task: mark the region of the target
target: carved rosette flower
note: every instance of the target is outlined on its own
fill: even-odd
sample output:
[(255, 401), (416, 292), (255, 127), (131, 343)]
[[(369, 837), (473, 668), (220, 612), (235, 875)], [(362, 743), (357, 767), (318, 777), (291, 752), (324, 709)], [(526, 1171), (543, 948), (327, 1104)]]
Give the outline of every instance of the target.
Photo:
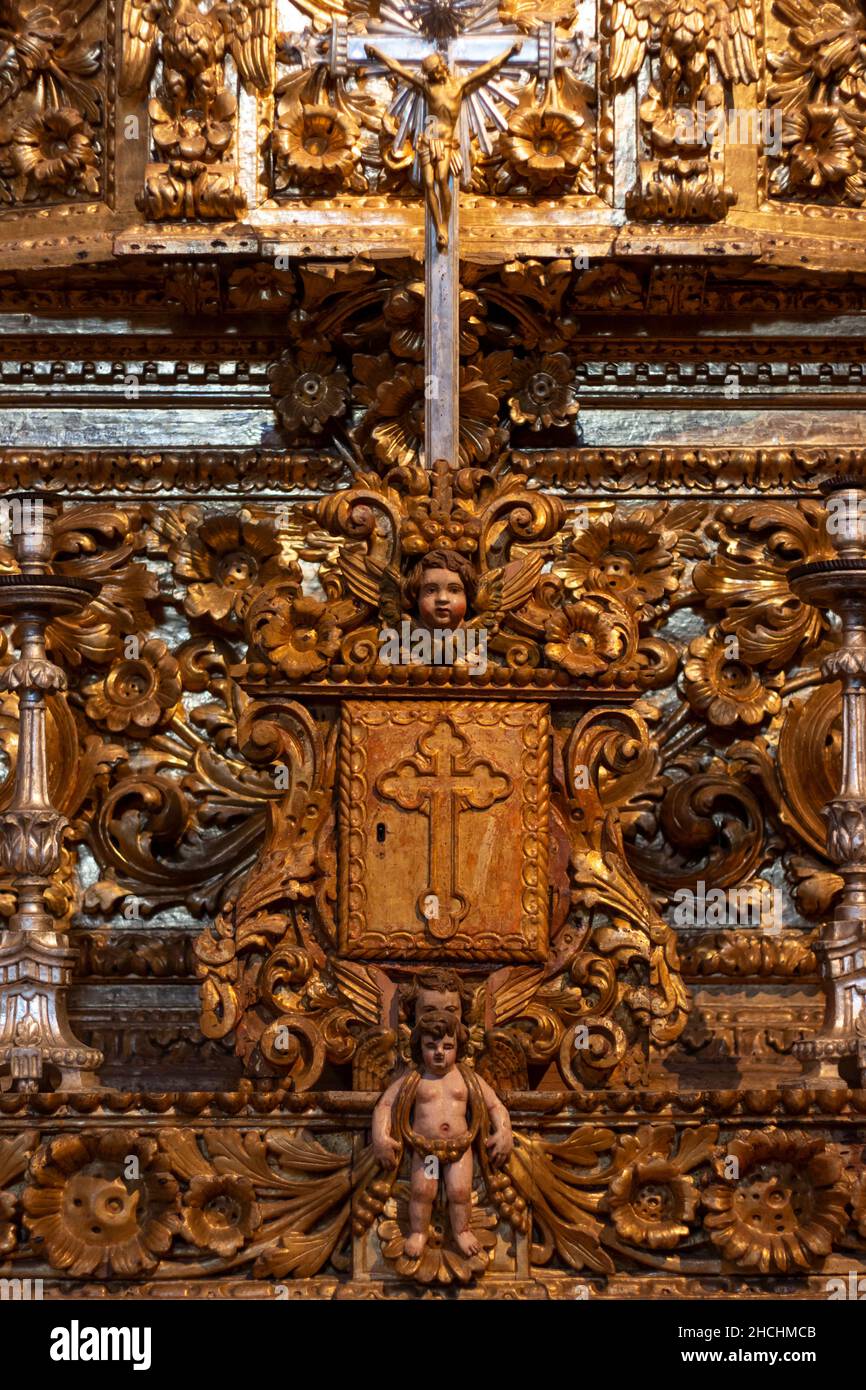
[(271, 368), (269, 374), (270, 391), (275, 401), (275, 408), (284, 429), (293, 436), (305, 431), (319, 435), (328, 421), (342, 416), (345, 412), (349, 387), (348, 376), (342, 368), (338, 368), (333, 358), (318, 351), (302, 351), (296, 354), (287, 351)]
[(272, 146), (279, 187), (297, 184), (302, 187), (340, 186), (347, 182), (359, 157), (360, 128), (349, 116), (326, 104), (316, 105), (294, 104), (279, 115), (272, 139)]
[(733, 660), (727, 655), (722, 634), (714, 628), (708, 635), (694, 639), (689, 646), (689, 658), (684, 667), (684, 692), (691, 708), (716, 726), (729, 727), (737, 723), (756, 726), (768, 715), (776, 714), (781, 707), (781, 676), (768, 676), (762, 680), (754, 670), (742, 661)]
[(600, 589), (614, 595), (647, 621), (663, 610), (666, 600), (678, 588), (679, 578), (675, 555), (676, 539), (674, 533), (658, 527), (651, 512), (642, 510), (627, 515), (602, 518), (577, 532), (568, 552), (555, 567), (568, 590), (579, 592), (586, 589)]
[(434, 1211), (427, 1244), (420, 1257), (413, 1259), (404, 1255), (404, 1246), (410, 1232), (407, 1189), (405, 1184), (399, 1183), (384, 1209), (384, 1219), (379, 1222), (378, 1233), (384, 1257), (392, 1261), (398, 1274), (424, 1285), (437, 1284), (449, 1285), (455, 1282), (464, 1285), (485, 1271), (496, 1243), (496, 1214), (477, 1203), (477, 1194), (473, 1194), (469, 1225), (480, 1246), (480, 1252), (474, 1256), (464, 1255), (452, 1244), (447, 1216), (442, 1218)]
[(574, 112), (531, 105), (517, 110), (510, 120), (507, 133), (501, 137), (501, 146), (505, 158), (519, 176), (527, 182), (533, 191), (550, 191), (552, 185), (561, 186), (573, 182), (578, 172), (588, 159), (592, 146), (592, 134), (584, 128), (583, 119)]
[(294, 282), (291, 273), (264, 263), (242, 268), (232, 273), (229, 278), (228, 302), (232, 308), (243, 310), (267, 309), (287, 305), (294, 295)]
[(789, 150), (788, 166), (791, 188), (803, 186), (817, 190), (835, 184), (856, 172), (857, 164), (853, 150), (854, 132), (843, 114), (836, 106), (810, 102), (805, 108), (786, 114), (782, 124), (782, 142)]
[(236, 515), (224, 514), (204, 520), (169, 550), (176, 575), (190, 586), (183, 606), (190, 617), (206, 617), (228, 632), (239, 632), (247, 607), (257, 591), (292, 565), (282, 555), (279, 541), (271, 524)]
[[(389, 347), (395, 356), (421, 361), (424, 357), (425, 333), (424, 282), (416, 279), (409, 279), (388, 290), (383, 303), (382, 317), (389, 334)], [(471, 291), (462, 288), (459, 297), (459, 351), (462, 356), (478, 351), (479, 335), (483, 328), (484, 307), (479, 297)]]
[(616, 625), (602, 609), (591, 603), (578, 602), (565, 605), (548, 619), (545, 628), (546, 644), (544, 649), (547, 659), (577, 679), (596, 675), (601, 672), (622, 653), (622, 641)]
[(514, 360), (511, 371), (513, 394), (508, 397), (509, 413), (515, 424), (529, 424), (534, 432), (551, 426), (564, 427), (579, 413), (573, 366), (566, 353), (556, 352)]
[(727, 1146), (727, 1155), (716, 1160), (715, 1166), (720, 1178), (726, 1175), (726, 1158), (737, 1160), (739, 1177), (707, 1188), (702, 1199), (709, 1212), (704, 1223), (712, 1241), (724, 1257), (745, 1269), (768, 1273), (810, 1268), (831, 1253), (834, 1241), (840, 1237), (847, 1223), (846, 1203), (850, 1195), (839, 1156), (826, 1152), (824, 1141), (799, 1131), (745, 1131)]
[(300, 595), (290, 598), (276, 595), (270, 609), (271, 617), (256, 627), (256, 640), (289, 679), (298, 680), (322, 672), (339, 649), (341, 633), (334, 621), (328, 605), (312, 597)]
[(676, 1131), (674, 1125), (656, 1124), (641, 1127), (635, 1134), (621, 1136), (613, 1156), (614, 1174), (608, 1188), (608, 1207), (618, 1235), (632, 1245), (652, 1249), (672, 1249), (687, 1237), (698, 1206), (699, 1192), (688, 1173), (712, 1153), (718, 1131), (716, 1126), (708, 1126), (680, 1135), (675, 1153)]
[(251, 1182), (243, 1176), (197, 1174), (192, 1177), (184, 1200), (183, 1213), (183, 1235), (192, 1245), (207, 1249), (224, 1258), (234, 1255), (261, 1224), (262, 1217)]
[(114, 663), (107, 675), (85, 688), (85, 711), (88, 717), (114, 733), (125, 731), (147, 735), (169, 720), (183, 693), (179, 665), (161, 640), (151, 639), (144, 643), (137, 658), (126, 658)]
[(155, 1140), (121, 1131), (88, 1135), (64, 1135), (49, 1141), (35, 1154), (30, 1168), (31, 1184), (23, 1191), (22, 1202), (33, 1245), (44, 1252), (49, 1265), (74, 1277), (112, 1274), (124, 1278), (151, 1270), (168, 1250), (179, 1223), (177, 1208), (177, 1181), (167, 1170)]
[[(381, 359), (355, 358), (356, 373), (365, 385), (358, 394), (359, 400), (371, 402), (366, 421), (377, 457), (385, 464), (406, 464), (417, 462), (423, 449), (426, 381), (423, 365), (401, 365), (395, 373), (389, 358), (383, 368)], [(465, 465), (490, 458), (494, 445), (502, 436), (497, 424), (498, 400), (489, 387), (485, 376), (476, 365), (461, 367), (459, 394), (459, 460)]]
[(699, 1198), (698, 1190), (690, 1177), (681, 1174), (675, 1162), (652, 1156), (646, 1161), (629, 1164), (611, 1180), (608, 1193), (609, 1206), (613, 1222), (618, 1234), (631, 1244), (652, 1249), (671, 1249), (689, 1234), (689, 1224), (695, 1216)]
[(16, 171), (26, 180), (31, 191), (36, 192), (48, 188), (61, 189), (70, 194), (83, 193), (96, 194), (99, 189), (99, 157), (94, 141), (94, 131), (81, 114), (72, 107), (48, 108), (22, 120), (13, 131), (10, 150), (10, 160)]

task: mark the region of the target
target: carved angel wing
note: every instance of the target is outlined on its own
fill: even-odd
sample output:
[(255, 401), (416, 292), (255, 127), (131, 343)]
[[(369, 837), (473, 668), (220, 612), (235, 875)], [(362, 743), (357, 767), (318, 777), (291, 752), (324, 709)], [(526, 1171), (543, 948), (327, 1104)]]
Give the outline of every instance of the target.
[(359, 546), (344, 546), (341, 550), (339, 560), (340, 568), (347, 588), (352, 595), (378, 612), (387, 623), (397, 626), (402, 615), (400, 576), (392, 566), (380, 566)]
[(155, 64), (160, 20), (164, 11), (164, 5), (158, 0), (125, 0), (122, 19), (123, 42), (122, 70), (119, 89), (122, 94), (133, 95), (145, 90), (151, 78)]
[(272, 52), (273, 18), (275, 7), (271, 0), (233, 0), (230, 10), (231, 22), (231, 49), (242, 80), (249, 86), (261, 92), (271, 90), (273, 65)]
[(495, 1025), (498, 1029), (505, 1023), (519, 1016), (535, 996), (544, 976), (544, 971), (541, 967), (528, 966), (512, 968), (505, 980), (496, 991), (493, 1004)]
[(365, 966), (334, 959), (333, 970), (341, 995), (350, 1002), (356, 1015), (364, 1021), (372, 1025), (377, 1025), (381, 1022), (382, 1004), (380, 988)]
[(615, 81), (625, 81), (636, 75), (642, 66), (646, 52), (647, 43), (651, 40), (654, 28), (659, 24), (664, 8), (664, 0), (614, 0), (610, 20), (611, 37), (610, 78)]
[(480, 618), (512, 612), (522, 607), (533, 593), (547, 558), (547, 550), (536, 550), (527, 554), (515, 565), (511, 564), (488, 571), (480, 577), (474, 605)]
[(709, 9), (712, 36), (707, 48), (712, 52), (725, 79), (732, 82), (748, 83), (756, 81), (759, 75), (755, 40), (756, 31), (755, 18), (751, 0), (719, 0)]

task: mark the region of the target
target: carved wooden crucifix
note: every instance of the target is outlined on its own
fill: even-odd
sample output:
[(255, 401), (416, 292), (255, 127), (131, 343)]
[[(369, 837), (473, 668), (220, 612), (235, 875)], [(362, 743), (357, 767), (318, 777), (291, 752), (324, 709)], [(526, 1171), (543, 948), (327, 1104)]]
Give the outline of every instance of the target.
[(580, 38), (558, 41), (553, 22), (528, 35), (499, 25), (497, 7), (481, 0), (475, 6), (463, 0), (419, 0), (403, 7), (382, 0), (376, 21), (369, 23), (367, 34), (348, 34), (343, 20), (333, 20), (330, 59), (332, 71), (346, 76), (354, 65), (395, 74), (401, 82), (389, 109), (397, 127), (392, 146), (398, 151), (408, 140), (414, 151), (413, 175), (425, 193), (425, 466), (431, 469), (440, 458), (457, 467), (459, 438), (459, 197), (457, 180), (469, 185), (473, 134), (485, 155), (493, 152), (490, 128), (507, 128), (500, 106), (517, 106), (517, 97), (496, 83), (497, 74), (532, 73), (543, 86), (553, 80), (557, 68), (573, 65), (582, 52)]

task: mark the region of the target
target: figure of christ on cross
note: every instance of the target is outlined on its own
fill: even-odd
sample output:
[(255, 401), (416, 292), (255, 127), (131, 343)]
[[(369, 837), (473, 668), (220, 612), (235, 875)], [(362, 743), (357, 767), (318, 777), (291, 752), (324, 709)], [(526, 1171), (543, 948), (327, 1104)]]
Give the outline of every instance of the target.
[(372, 45), (366, 45), (366, 53), (422, 93), (426, 100), (428, 114), (424, 129), (418, 139), (417, 150), (422, 173), (425, 201), (435, 226), (437, 247), (441, 252), (448, 248), (448, 228), (451, 212), (451, 177), (458, 178), (462, 171), (458, 125), (464, 95), (485, 84), (522, 46), (522, 40), (518, 40), (496, 57), (462, 78), (451, 71), (444, 56), (438, 52), (426, 55), (417, 73)]
[[(509, 795), (512, 789), (511, 779), (483, 758), (466, 764), (467, 740), (458, 733), (449, 719), (443, 719), (419, 739), (416, 753), (379, 778), (375, 786), (380, 795), (406, 810), (422, 812), (429, 820), (429, 882), (419, 895), (418, 905), (432, 935), (444, 940), (455, 933), (471, 904), (458, 885), (458, 826), (460, 813), (469, 810), (486, 810)], [(437, 911), (430, 911), (431, 899)]]

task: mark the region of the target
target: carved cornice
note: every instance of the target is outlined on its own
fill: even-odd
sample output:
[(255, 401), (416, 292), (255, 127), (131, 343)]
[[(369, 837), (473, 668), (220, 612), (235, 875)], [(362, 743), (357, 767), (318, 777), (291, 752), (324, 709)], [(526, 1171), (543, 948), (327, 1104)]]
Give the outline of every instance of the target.
[[(655, 489), (660, 492), (687, 489), (703, 493), (793, 492), (817, 496), (821, 482), (838, 472), (866, 470), (866, 449), (831, 445), (760, 446), (633, 446), (520, 450), (511, 455), (515, 469), (568, 492), (626, 492)], [(274, 450), (185, 448), (175, 449), (0, 449), (0, 468), (8, 488), (42, 486), (61, 493), (102, 492), (144, 496), (165, 491), (196, 494), (250, 495), (259, 490), (292, 490), (308, 494), (339, 485), (348, 478), (342, 458), (324, 451), (281, 449)]]

